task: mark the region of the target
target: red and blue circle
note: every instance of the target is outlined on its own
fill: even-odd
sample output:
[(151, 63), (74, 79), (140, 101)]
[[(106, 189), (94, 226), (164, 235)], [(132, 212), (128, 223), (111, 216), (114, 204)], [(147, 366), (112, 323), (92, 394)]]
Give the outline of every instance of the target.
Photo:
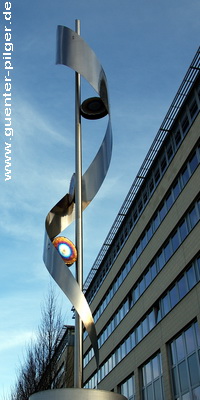
[(77, 260), (77, 251), (75, 246), (74, 245), (68, 238), (60, 236), (61, 237), (56, 237), (52, 242), (55, 247), (66, 264), (70, 266), (71, 265)]

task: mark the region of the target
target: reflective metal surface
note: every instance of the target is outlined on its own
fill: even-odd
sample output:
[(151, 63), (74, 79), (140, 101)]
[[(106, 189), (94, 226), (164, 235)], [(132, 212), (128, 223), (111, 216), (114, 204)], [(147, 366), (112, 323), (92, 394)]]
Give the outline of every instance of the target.
[[(82, 177), (82, 207), (83, 211), (87, 207), (94, 197), (99, 189), (107, 173), (111, 158), (112, 148), (112, 135), (110, 117), (106, 77), (102, 67), (97, 59), (95, 54), (91, 49), (75, 31), (63, 26), (59, 26), (57, 37), (57, 64), (64, 64), (80, 74), (86, 79), (96, 91), (103, 102), (105, 107), (108, 112), (108, 122), (105, 135), (101, 145), (97, 153), (89, 167)], [(44, 256), (44, 262), (49, 272), (54, 279), (72, 303), (79, 315), (89, 335), (93, 348), (98, 367), (99, 361), (98, 347), (96, 331), (91, 311), (86, 299), (73, 275), (62, 259), (58, 252), (52, 244), (52, 240), (72, 223), (75, 218), (75, 199), (71, 188), (69, 192), (51, 209), (46, 218), (45, 229)]]
[(79, 389), (74, 388), (70, 389), (58, 389), (48, 390), (34, 394), (28, 399), (32, 400), (128, 400), (123, 395), (116, 393), (102, 390), (90, 389)]

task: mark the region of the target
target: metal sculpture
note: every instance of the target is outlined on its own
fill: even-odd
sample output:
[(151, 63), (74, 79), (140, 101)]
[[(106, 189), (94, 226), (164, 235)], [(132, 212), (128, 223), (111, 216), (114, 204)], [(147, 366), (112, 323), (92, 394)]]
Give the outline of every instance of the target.
[[(58, 250), (58, 243), (60, 239), (54, 239), (76, 219), (78, 233), (76, 246), (78, 255), (77, 263), (80, 263), (79, 270), (82, 268), (81, 261), (82, 253), (81, 245), (82, 240), (81, 233), (81, 227), (78, 221), (82, 212), (90, 203), (98, 191), (107, 173), (111, 159), (112, 147), (112, 136), (106, 76), (102, 67), (93, 51), (80, 36), (77, 24), (77, 32), (63, 26), (58, 26), (57, 35), (57, 64), (63, 64), (73, 69), (76, 73), (77, 80), (81, 76), (85, 78), (95, 90), (99, 96), (87, 99), (80, 105), (80, 100), (79, 89), (80, 81), (76, 85), (76, 92), (78, 93), (76, 97), (76, 125), (80, 124), (81, 116), (88, 119), (98, 119), (108, 115), (108, 122), (106, 132), (101, 145), (95, 157), (86, 172), (82, 175), (80, 160), (76, 161), (76, 173), (73, 175), (68, 193), (53, 207), (46, 217), (45, 229), (44, 262), (49, 272), (59, 286), (72, 303), (87, 331), (93, 347), (97, 365), (99, 365), (99, 357), (96, 331), (91, 311), (83, 292), (80, 282), (74, 276), (66, 265), (63, 255)], [(76, 148), (80, 147), (80, 136), (76, 142)]]
[[(112, 136), (106, 77), (102, 68), (94, 53), (80, 36), (80, 21), (76, 20), (76, 32), (63, 26), (58, 26), (57, 47), (57, 63), (71, 67), (75, 72), (76, 107), (75, 118), (76, 123), (75, 136), (76, 160), (76, 172), (72, 177), (69, 191), (51, 210), (46, 217), (45, 230), (44, 261), (48, 271), (72, 303), (80, 317), (76, 320), (75, 329), (78, 333), (78, 339), (79, 343), (75, 343), (75, 350), (80, 346), (82, 321), (88, 333), (94, 350), (98, 368), (99, 362), (99, 357), (96, 330), (90, 308), (82, 291), (81, 279), (82, 257), (82, 222), (81, 218), (82, 212), (90, 203), (99, 189), (107, 173), (111, 158), (112, 148)], [(77, 359), (77, 371), (75, 366), (75, 372), (74, 389), (66, 388), (42, 391), (30, 396), (30, 400), (81, 400), (127, 400), (123, 395), (103, 390), (89, 389), (82, 389), (80, 382), (81, 369)], [(81, 131), (80, 126), (81, 116), (88, 119), (98, 119), (108, 115), (108, 122), (106, 132), (101, 145), (93, 161), (82, 177), (81, 160)], [(100, 96), (87, 99), (80, 105), (80, 74), (84, 77)], [(71, 224), (75, 219), (76, 227), (76, 248), (66, 237), (56, 237)], [(76, 260), (76, 280), (68, 267)], [(82, 363), (80, 348), (77, 355)]]

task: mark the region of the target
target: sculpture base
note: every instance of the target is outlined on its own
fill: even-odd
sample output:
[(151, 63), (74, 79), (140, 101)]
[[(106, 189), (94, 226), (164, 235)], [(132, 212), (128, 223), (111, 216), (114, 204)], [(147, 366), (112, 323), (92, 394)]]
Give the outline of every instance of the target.
[(84, 400), (128, 400), (123, 395), (112, 392), (102, 390), (94, 389), (80, 389), (74, 388), (70, 389), (66, 388), (66, 389), (62, 388), (64, 389), (55, 389), (42, 391), (34, 394), (30, 396), (29, 400)]

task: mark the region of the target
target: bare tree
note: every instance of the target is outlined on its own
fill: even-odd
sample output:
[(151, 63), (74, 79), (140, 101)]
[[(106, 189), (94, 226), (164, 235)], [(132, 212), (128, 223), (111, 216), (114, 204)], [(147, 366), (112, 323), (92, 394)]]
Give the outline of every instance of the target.
[(36, 336), (36, 340), (27, 347), (24, 359), (20, 366), (18, 371), (16, 383), (11, 393), (10, 400), (28, 400), (31, 394), (41, 390), (49, 389), (51, 386), (51, 382), (55, 371), (54, 352), (59, 343), (63, 322), (61, 310), (58, 306), (58, 302), (52, 287), (50, 287), (49, 291), (44, 301), (41, 311), (42, 315), (41, 322), (38, 328), (38, 332)]
[(42, 307), (42, 320), (38, 330), (38, 345), (37, 352), (38, 372), (40, 377), (42, 378), (40, 384), (40, 390), (49, 389), (55, 369), (54, 356), (55, 350), (58, 345), (60, 338), (63, 325), (61, 310), (58, 310), (57, 304), (57, 300), (53, 291), (51, 287), (48, 295), (45, 300), (44, 307)]

